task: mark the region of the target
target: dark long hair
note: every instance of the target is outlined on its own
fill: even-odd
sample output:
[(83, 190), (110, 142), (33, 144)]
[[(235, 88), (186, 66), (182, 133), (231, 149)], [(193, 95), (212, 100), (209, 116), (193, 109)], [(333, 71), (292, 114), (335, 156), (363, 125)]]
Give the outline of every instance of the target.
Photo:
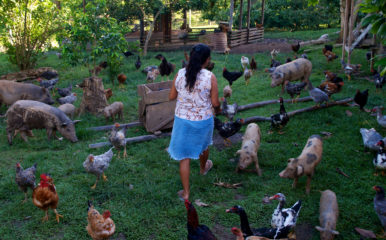
[(186, 85), (185, 87), (189, 88), (190, 93), (193, 89), (197, 78), (197, 74), (201, 71), (202, 67), (202, 66), (205, 62), (210, 56), (210, 49), (207, 45), (203, 44), (198, 44), (194, 46), (190, 52), (190, 55), (189, 62), (186, 68)]

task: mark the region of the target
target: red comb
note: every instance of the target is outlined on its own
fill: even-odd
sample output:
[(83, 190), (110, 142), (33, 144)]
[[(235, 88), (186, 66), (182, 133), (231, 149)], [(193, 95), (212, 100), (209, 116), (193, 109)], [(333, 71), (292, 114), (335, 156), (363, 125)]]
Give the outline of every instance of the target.
[(119, 126), (120, 128), (120, 124), (119, 123), (115, 123), (114, 126), (118, 128)]
[(111, 215), (110, 211), (108, 210), (106, 210), (103, 214), (103, 218), (106, 219), (110, 217)]
[(43, 180), (47, 181), (48, 180), (46, 175), (44, 173), (40, 175), (40, 178)]

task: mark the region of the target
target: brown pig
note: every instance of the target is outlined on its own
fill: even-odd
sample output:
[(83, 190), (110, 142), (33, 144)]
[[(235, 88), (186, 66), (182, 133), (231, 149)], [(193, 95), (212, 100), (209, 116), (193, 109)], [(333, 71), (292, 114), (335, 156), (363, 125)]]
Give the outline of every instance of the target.
[(306, 191), (309, 195), (310, 189), (311, 179), (314, 173), (316, 167), (320, 162), (322, 158), (323, 145), (322, 138), (318, 135), (312, 135), (307, 141), (307, 143), (302, 152), (297, 158), (292, 158), (288, 159), (288, 163), (286, 168), (282, 172), (278, 173), (281, 178), (287, 178), (294, 179), (293, 187), (296, 187), (299, 177), (306, 175), (307, 177)]
[(271, 68), (269, 71), (271, 75), (271, 87), (273, 87), (277, 86), (281, 84), (282, 86), (282, 92), (284, 92), (284, 83), (287, 81), (295, 81), (301, 79), (305, 81), (308, 83), (310, 75), (311, 75), (312, 67), (312, 63), (308, 60), (304, 58), (300, 58), (285, 64), (279, 66), (275, 68)]
[(56, 137), (55, 134), (56, 130), (60, 132), (62, 136), (72, 142), (77, 142), (77, 140), (74, 124), (80, 121), (71, 121), (61, 110), (41, 102), (29, 100), (19, 100), (12, 105), (6, 112), (7, 122), (7, 128), (6, 128), (9, 144), (12, 145), (12, 139), (15, 133), (19, 132), (24, 141), (27, 141), (27, 136), (31, 129), (40, 129), (45, 128), (47, 133), (48, 139), (52, 137)]
[(121, 121), (123, 118), (123, 110), (124, 106), (122, 102), (115, 102), (110, 105), (105, 107), (103, 111), (104, 116), (105, 116), (106, 121), (111, 117), (114, 122), (115, 120), (115, 114), (116, 116), (117, 114)]
[(329, 190), (321, 191), (320, 206), (319, 210), (320, 214), (319, 218), (320, 224), (320, 226), (318, 226), (314, 227), (320, 232), (320, 239), (323, 240), (333, 240), (335, 235), (337, 235), (340, 233), (335, 230), (339, 212), (336, 195), (333, 191)]
[(15, 102), (19, 100), (33, 100), (41, 102), (52, 105), (54, 102), (48, 90), (45, 88), (40, 87), (33, 84), (16, 82), (4, 80), (0, 80), (0, 106), (3, 102), (6, 105), (11, 105)]
[(258, 125), (254, 123), (250, 123), (247, 127), (246, 131), (243, 137), (242, 138), (242, 144), (241, 149), (236, 152), (239, 156), (239, 160), (238, 164), (236, 168), (236, 172), (238, 172), (245, 169), (253, 162), (255, 163), (256, 171), (259, 176), (263, 175), (262, 174), (258, 162), (257, 152), (260, 146), (261, 137), (261, 133), (260, 129)]

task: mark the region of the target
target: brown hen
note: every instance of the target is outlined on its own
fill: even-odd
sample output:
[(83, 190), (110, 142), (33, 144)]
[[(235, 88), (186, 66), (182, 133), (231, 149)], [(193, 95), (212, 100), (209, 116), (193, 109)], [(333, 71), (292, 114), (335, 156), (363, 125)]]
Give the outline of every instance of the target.
[(119, 84), (120, 89), (122, 86), (123, 88), (123, 84), (125, 84), (127, 78), (125, 74), (119, 74), (117, 77)]
[(94, 207), (91, 201), (88, 201), (88, 224), (86, 228), (87, 231), (92, 238), (94, 240), (98, 240), (107, 239), (114, 234), (115, 230), (115, 226), (114, 221), (110, 218), (111, 214), (110, 211), (106, 210), (102, 216)]

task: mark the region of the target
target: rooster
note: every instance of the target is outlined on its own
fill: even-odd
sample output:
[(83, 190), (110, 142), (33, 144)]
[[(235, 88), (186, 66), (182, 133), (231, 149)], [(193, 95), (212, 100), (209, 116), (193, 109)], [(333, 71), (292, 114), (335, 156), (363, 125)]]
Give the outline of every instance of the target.
[(356, 95), (354, 97), (354, 102), (360, 106), (360, 110), (364, 110), (364, 107), (367, 103), (368, 97), (368, 93), (369, 89), (366, 89), (366, 90), (362, 92), (358, 89), (357, 88)]
[(61, 97), (65, 97), (71, 95), (72, 88), (72, 84), (71, 84), (66, 88), (56, 88), (56, 89), (58, 93)]
[(98, 181), (99, 180), (101, 175), (102, 175), (104, 181), (107, 181), (107, 177), (105, 176), (104, 171), (108, 168), (113, 156), (112, 147), (110, 150), (103, 154), (95, 156), (91, 154), (87, 157), (87, 159), (83, 162), (83, 166), (87, 172), (94, 174), (97, 178), (95, 183), (91, 188), (91, 189), (95, 189)]
[(330, 97), (332, 96), (330, 95), (337, 93), (341, 91), (344, 84), (343, 79), (339, 77), (337, 77), (332, 80), (334, 81), (326, 81), (321, 84), (318, 88), (325, 92)]
[(328, 51), (324, 52), (324, 56), (326, 57), (327, 61), (328, 62), (333, 61), (333, 60), (338, 58), (338, 57), (334, 52), (326, 50)]
[(37, 164), (36, 162), (32, 167), (24, 170), (20, 164), (21, 163), (16, 163), (16, 175), (15, 180), (21, 191), (22, 190), (24, 192), (25, 196), (25, 198), (23, 202), (24, 204), (27, 200), (27, 194), (28, 188), (31, 188), (32, 191), (35, 187), (35, 175)]
[(190, 240), (217, 240), (217, 239), (208, 227), (204, 225), (200, 225), (199, 222), (198, 215), (196, 210), (192, 203), (187, 200), (185, 200), (185, 206), (187, 210), (187, 226), (188, 232), (187, 239)]
[(175, 70), (175, 65), (167, 61), (166, 58), (161, 55), (162, 57), (162, 61), (160, 65), (159, 66), (159, 70), (161, 77), (166, 76), (168, 80), (169, 75)]
[(102, 215), (94, 208), (91, 201), (88, 201), (88, 216), (87, 221), (88, 219), (88, 224), (86, 228), (87, 231), (92, 238), (94, 240), (100, 240), (107, 239), (114, 234), (115, 230), (115, 225), (114, 221), (110, 218), (111, 214), (110, 211), (106, 210)]
[(127, 128), (125, 127), (119, 130), (120, 126), (120, 124), (119, 123), (115, 123), (114, 127), (111, 132), (109, 138), (110, 143), (118, 150), (118, 159), (120, 155), (119, 152), (119, 151), (121, 148), (125, 148), (124, 149), (123, 157), (125, 158), (127, 157), (126, 146), (126, 142), (125, 133)]
[(140, 68), (142, 63), (141, 64), (140, 55), (139, 57), (138, 55), (137, 60), (135, 63), (135, 68), (138, 70)]
[(245, 84), (248, 85), (250, 81), (250, 79), (252, 76), (253, 75), (252, 70), (249, 70), (246, 66), (244, 71), (243, 75), (244, 73)]
[(49, 208), (53, 209), (54, 212), (56, 216), (56, 220), (59, 224), (59, 218), (64, 216), (58, 214), (58, 213), (56, 209), (59, 201), (58, 193), (57, 195), (55, 184), (54, 186), (53, 180), (49, 174), (41, 174), (40, 177), (41, 179), (39, 184), (33, 191), (32, 197), (33, 199), (33, 204), (39, 208), (45, 211), (45, 215), (42, 220), (43, 221), (48, 221), (48, 210)]
[(243, 75), (243, 72), (229, 72), (224, 66), (223, 71), (223, 77), (228, 81), (230, 86), (232, 86), (233, 82), (235, 81)]
[(113, 96), (113, 93), (111, 88), (107, 88), (109, 89), (104, 90), (107, 101), (108, 100)]
[(233, 105), (228, 105), (226, 100), (223, 96), (223, 98), (221, 98), (222, 104), (221, 103), (222, 114), (226, 116), (228, 120), (233, 121), (233, 118), (237, 113), (238, 106), (237, 103), (231, 104)]
[(125, 83), (127, 79), (126, 75), (124, 74), (119, 74), (117, 77), (117, 79), (119, 83), (119, 88), (122, 88)]
[(224, 140), (225, 145), (231, 145), (231, 141), (228, 138), (239, 132), (241, 128), (244, 121), (243, 119), (238, 119), (234, 122), (228, 122), (224, 123), (219, 119), (216, 116), (214, 119), (214, 126), (216, 130), (217, 130), (219, 134)]
[(253, 56), (252, 55), (251, 63), (250, 61), (250, 66), (251, 70), (256, 71), (257, 69), (257, 64)]
[(280, 112), (271, 116), (271, 128), (280, 128), (279, 134), (283, 134), (281, 131), (282, 128), (288, 123), (289, 119), (289, 117), (286, 111), (284, 106), (284, 102), (282, 97), (279, 98), (280, 106)]

